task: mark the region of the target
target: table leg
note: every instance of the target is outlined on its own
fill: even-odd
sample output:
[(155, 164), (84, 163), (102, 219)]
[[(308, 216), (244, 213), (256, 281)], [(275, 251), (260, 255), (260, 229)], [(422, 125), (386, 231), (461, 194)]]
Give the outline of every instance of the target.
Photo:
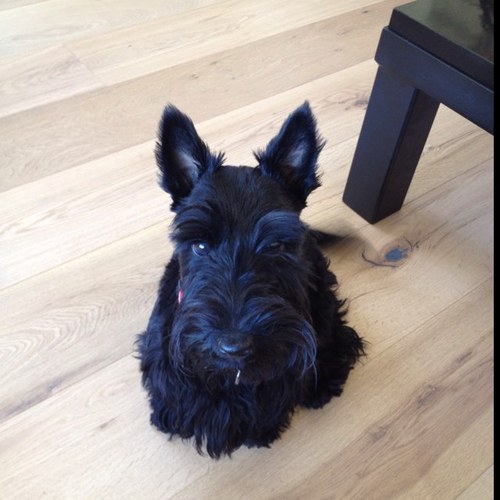
[(388, 72), (383, 67), (379, 67), (349, 174), (343, 197), (345, 203), (370, 223), (374, 223), (399, 210), (402, 206), (438, 108), (439, 102), (421, 91), (407, 84)]

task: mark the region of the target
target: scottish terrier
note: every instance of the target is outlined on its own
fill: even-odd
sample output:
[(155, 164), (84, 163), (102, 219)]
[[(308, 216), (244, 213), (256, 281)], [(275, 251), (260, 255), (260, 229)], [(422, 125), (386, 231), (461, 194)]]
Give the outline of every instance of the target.
[(264, 150), (255, 154), (258, 165), (254, 167), (224, 165), (224, 154), (214, 154), (199, 137), (191, 120), (172, 105), (167, 106), (162, 117), (156, 151), (161, 186), (171, 197), (174, 216), (171, 236), (176, 248), (160, 282), (157, 300), (146, 330), (138, 339), (143, 383), (148, 392), (152, 408), (151, 423), (172, 437), (191, 438), (200, 454), (205, 450), (213, 458), (229, 455), (241, 445), (267, 447), (286, 429), (296, 406), (319, 408), (341, 392), (350, 370), (364, 351), (364, 342), (344, 320), (344, 303), (335, 296), (337, 281), (320, 249), (317, 235), (299, 217), (308, 196), (318, 186), (317, 159), (324, 144), (317, 132), (315, 119), (307, 102), (291, 114)]

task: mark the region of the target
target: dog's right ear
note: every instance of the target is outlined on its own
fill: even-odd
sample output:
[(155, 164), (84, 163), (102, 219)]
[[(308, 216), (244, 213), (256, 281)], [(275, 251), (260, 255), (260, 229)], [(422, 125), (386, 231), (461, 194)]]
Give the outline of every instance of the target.
[(172, 209), (175, 210), (179, 203), (190, 194), (197, 180), (206, 172), (213, 172), (221, 165), (224, 159), (224, 154), (213, 155), (207, 146), (198, 135), (193, 123), (189, 117), (182, 113), (174, 105), (168, 105), (165, 109), (160, 123), (159, 136), (156, 146), (155, 152), (157, 164), (160, 170), (160, 186), (172, 196)]
[(298, 108), (286, 119), (279, 132), (269, 143), (265, 149), (254, 154), (259, 164), (258, 169), (265, 175), (277, 180), (280, 184), (286, 188), (293, 197), (299, 210), (306, 206), (306, 200), (309, 194), (320, 185), (317, 173), (317, 159), (325, 143), (318, 134), (315, 118), (307, 101)]

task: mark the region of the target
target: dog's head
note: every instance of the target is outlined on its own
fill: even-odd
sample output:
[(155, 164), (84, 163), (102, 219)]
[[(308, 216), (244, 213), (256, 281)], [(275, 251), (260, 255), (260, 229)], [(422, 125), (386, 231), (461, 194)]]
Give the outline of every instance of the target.
[(172, 236), (179, 265), (178, 292), (169, 349), (174, 362), (206, 381), (215, 380), (230, 383), (258, 383), (289, 371), (296, 376), (304, 373), (314, 363), (316, 340), (310, 317), (309, 290), (311, 286), (311, 268), (307, 256), (307, 229), (299, 217), (308, 196), (319, 185), (316, 162), (323, 144), (317, 133), (315, 120), (307, 102), (289, 116), (278, 133), (263, 151), (255, 154), (258, 164), (255, 168), (224, 165), (224, 155), (212, 153), (198, 135), (191, 120), (173, 106), (168, 106), (163, 114), (156, 153), (161, 185), (172, 197), (172, 209), (175, 213)]

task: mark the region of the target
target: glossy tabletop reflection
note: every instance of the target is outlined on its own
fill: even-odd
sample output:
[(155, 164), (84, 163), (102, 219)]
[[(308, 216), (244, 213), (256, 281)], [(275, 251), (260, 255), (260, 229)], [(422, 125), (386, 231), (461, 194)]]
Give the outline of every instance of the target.
[(418, 0), (394, 9), (389, 25), (390, 29), (470, 76), (480, 83), (491, 89), (493, 88), (494, 26), (494, 7), (493, 0)]

